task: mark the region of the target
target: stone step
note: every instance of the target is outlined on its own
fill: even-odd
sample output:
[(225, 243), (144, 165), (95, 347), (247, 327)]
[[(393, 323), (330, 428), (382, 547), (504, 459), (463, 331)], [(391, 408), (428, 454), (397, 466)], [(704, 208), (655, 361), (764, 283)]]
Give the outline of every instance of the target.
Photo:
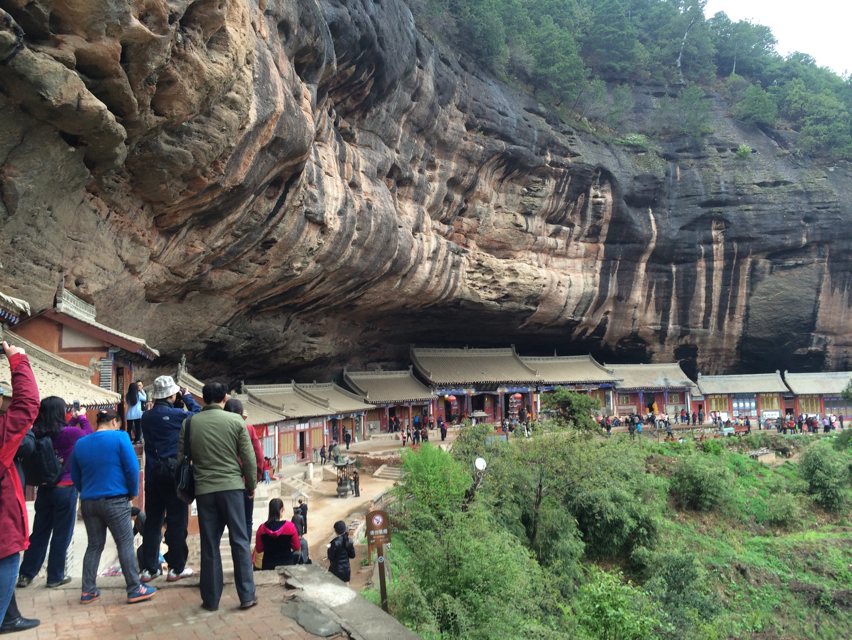
[(377, 469), (377, 470), (372, 477), (389, 480), (401, 480), (403, 476), (403, 470), (401, 467), (384, 464)]

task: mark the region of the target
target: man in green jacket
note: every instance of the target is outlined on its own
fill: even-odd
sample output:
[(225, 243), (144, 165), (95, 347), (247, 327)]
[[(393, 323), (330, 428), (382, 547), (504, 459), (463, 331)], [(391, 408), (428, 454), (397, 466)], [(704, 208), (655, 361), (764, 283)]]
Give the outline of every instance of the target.
[(189, 448), (195, 472), (195, 491), (201, 542), (201, 565), (200, 586), (203, 608), (209, 611), (217, 611), (223, 588), (223, 573), (219, 548), (224, 527), (228, 527), (234, 570), (235, 585), (242, 609), (249, 609), (257, 603), (250, 551), (250, 533), (246, 528), (244, 497), (246, 493), (252, 497), (256, 486), (256, 459), (249, 436), (241, 416), (223, 411), (228, 389), (221, 383), (204, 384), (202, 392), (205, 405), (200, 412), (185, 420), (180, 434), (178, 460), (183, 457), (188, 430)]

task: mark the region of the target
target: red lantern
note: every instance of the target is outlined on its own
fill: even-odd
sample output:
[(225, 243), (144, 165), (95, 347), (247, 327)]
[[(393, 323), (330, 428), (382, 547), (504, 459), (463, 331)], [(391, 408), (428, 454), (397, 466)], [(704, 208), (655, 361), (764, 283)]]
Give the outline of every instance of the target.
[(456, 400), (456, 396), (452, 395), (448, 395), (447, 397), (446, 395), (447, 400), (451, 402), (455, 402)]
[(511, 395), (513, 396), (510, 396), (514, 399), (518, 399), (518, 400), (523, 398), (523, 394), (522, 394), (518, 392)]

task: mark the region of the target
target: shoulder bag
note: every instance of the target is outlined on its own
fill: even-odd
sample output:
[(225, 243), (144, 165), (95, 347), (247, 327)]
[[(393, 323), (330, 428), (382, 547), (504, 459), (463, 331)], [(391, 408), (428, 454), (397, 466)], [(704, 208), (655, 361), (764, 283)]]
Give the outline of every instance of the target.
[(176, 493), (179, 499), (187, 504), (193, 503), (195, 496), (195, 489), (194, 470), (191, 456), (190, 435), (191, 415), (186, 421), (185, 429), (184, 450), (183, 458), (178, 463), (175, 472)]

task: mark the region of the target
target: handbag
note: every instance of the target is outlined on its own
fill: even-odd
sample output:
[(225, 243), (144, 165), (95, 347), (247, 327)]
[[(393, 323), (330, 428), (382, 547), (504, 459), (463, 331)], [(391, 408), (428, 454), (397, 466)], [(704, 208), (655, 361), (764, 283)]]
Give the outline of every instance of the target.
[(191, 504), (195, 499), (195, 486), (194, 469), (191, 458), (190, 435), (191, 416), (186, 420), (185, 431), (185, 437), (184, 454), (182, 459), (177, 465), (175, 472), (175, 481), (177, 497), (186, 504)]

